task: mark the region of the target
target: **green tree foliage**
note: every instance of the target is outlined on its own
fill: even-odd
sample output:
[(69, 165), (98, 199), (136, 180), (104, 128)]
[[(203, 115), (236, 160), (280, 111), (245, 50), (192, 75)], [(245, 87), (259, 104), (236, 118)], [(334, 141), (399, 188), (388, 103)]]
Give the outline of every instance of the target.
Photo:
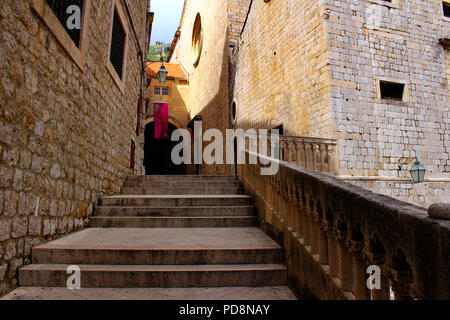
[(151, 45), (149, 49), (148, 58), (149, 61), (154, 61), (158, 62), (161, 61), (161, 57), (163, 57), (164, 61), (166, 61), (168, 57), (168, 55), (170, 48), (170, 44), (166, 44), (158, 43), (158, 41), (155, 45)]

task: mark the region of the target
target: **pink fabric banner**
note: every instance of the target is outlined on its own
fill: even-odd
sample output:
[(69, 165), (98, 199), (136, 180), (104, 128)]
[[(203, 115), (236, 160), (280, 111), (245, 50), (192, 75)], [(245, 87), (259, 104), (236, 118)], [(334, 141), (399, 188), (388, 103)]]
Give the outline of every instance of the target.
[(168, 139), (168, 105), (167, 103), (156, 103), (154, 104), (155, 126), (155, 133), (154, 135), (155, 139)]

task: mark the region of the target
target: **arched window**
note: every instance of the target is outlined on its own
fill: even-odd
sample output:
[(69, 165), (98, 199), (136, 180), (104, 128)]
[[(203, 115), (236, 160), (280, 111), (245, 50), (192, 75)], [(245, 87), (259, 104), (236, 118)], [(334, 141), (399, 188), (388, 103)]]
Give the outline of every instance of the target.
[(203, 33), (200, 14), (198, 13), (195, 20), (193, 30), (192, 40), (192, 44), (193, 64), (195, 68), (198, 65), (200, 58), (202, 50), (203, 38)]

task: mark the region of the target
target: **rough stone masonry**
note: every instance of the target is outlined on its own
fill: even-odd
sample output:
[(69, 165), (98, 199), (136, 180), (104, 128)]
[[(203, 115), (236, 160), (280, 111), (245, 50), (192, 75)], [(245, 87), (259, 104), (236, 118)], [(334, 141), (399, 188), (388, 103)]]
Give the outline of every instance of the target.
[[(423, 206), (436, 202), (450, 202), (450, 163), (449, 58), (448, 45), (442, 44), (441, 38), (450, 38), (450, 19), (444, 16), (442, 0), (425, 1), (419, 0), (408, 1), (398, 0), (389, 1), (373, 0), (358, 1), (348, 0), (291, 0), (287, 1), (253, 1), (238, 44), (232, 55), (232, 100), (237, 104), (237, 127), (255, 126), (274, 127), (282, 125), (286, 135), (329, 138), (338, 140), (339, 174), (342, 179), (377, 192)], [(416, 157), (427, 170), (425, 184), (412, 184), (409, 173)], [(400, 85), (404, 89), (399, 99), (386, 98), (381, 92), (382, 82)]]
[[(16, 286), (16, 269), (29, 262), (31, 247), (50, 239), (56, 238), (79, 229), (86, 224), (99, 195), (117, 193), (126, 175), (130, 173), (130, 141), (136, 138), (136, 107), (140, 84), (141, 62), (138, 57), (139, 45), (143, 47), (145, 35), (145, 18), (149, 1), (141, 0), (127, 1), (130, 7), (131, 15), (124, 14), (128, 31), (128, 48), (125, 60), (126, 68), (123, 82), (126, 89), (122, 92), (106, 68), (110, 37), (110, 31), (113, 6), (126, 13), (126, 9), (121, 1), (85, 0), (91, 5), (87, 19), (85, 61), (80, 67), (59, 40), (65, 36), (55, 28), (51, 29), (33, 6), (45, 5), (44, 1), (22, 0), (2, 0), (0, 6), (0, 296)], [(137, 40), (133, 34), (133, 26), (136, 30)]]

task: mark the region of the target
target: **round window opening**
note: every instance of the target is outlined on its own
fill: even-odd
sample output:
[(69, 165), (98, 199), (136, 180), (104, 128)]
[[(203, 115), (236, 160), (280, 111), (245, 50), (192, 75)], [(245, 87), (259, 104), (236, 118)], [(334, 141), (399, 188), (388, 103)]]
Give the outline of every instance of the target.
[(197, 14), (194, 25), (193, 31), (192, 42), (192, 46), (194, 61), (194, 63), (193, 63), (195, 67), (198, 65), (200, 58), (202, 50), (203, 38), (203, 34), (200, 14)]

